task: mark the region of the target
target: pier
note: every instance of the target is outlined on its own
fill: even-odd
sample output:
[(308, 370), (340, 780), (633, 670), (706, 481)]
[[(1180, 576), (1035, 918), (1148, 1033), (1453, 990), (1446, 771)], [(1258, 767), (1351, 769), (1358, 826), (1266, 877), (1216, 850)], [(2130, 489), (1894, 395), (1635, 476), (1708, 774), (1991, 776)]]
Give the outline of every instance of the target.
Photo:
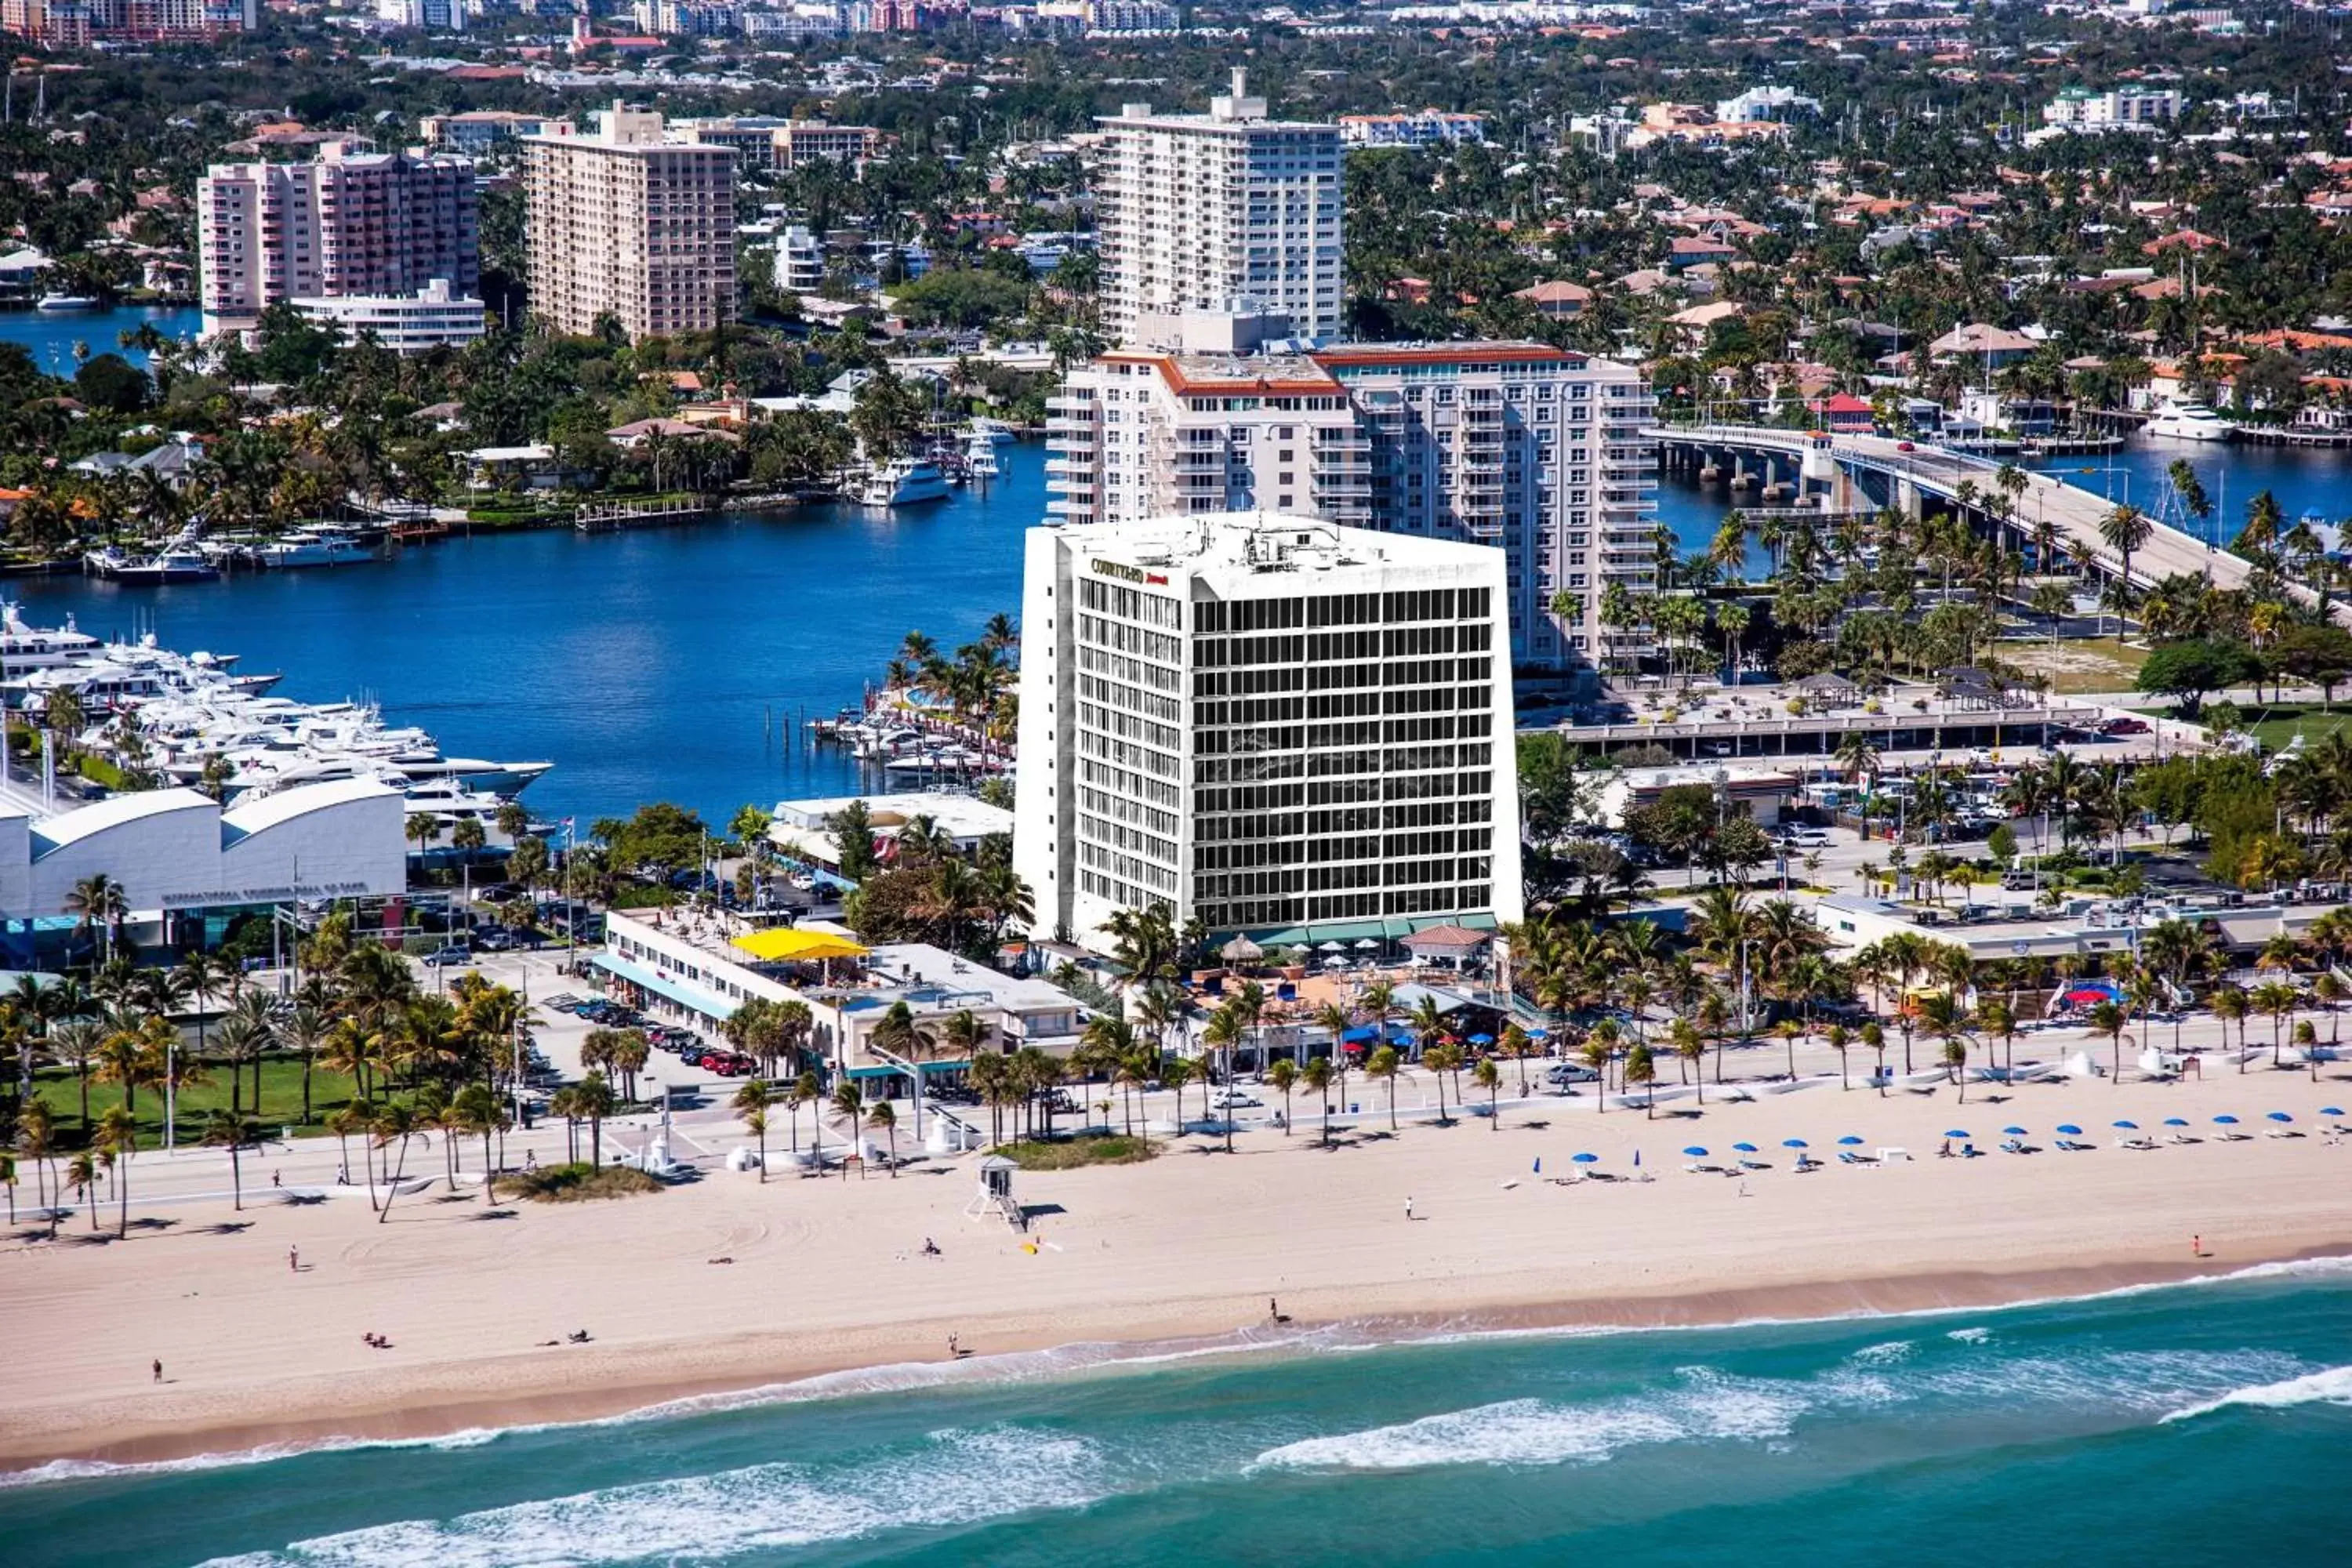
[(638, 502), (603, 502), (583, 503), (574, 510), (573, 528), (580, 532), (605, 532), (701, 516), (714, 510), (710, 500), (697, 497)]

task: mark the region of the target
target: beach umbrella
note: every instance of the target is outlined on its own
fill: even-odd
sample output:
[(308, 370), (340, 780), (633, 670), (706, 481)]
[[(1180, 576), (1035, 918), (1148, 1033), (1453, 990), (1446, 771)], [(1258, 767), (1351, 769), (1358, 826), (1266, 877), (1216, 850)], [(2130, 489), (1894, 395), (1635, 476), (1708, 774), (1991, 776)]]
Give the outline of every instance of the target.
[(2061, 1124), (2054, 1130), (2059, 1133), (2070, 1136), (2081, 1136), (2083, 1130), (2079, 1125), (2070, 1124)]
[(1685, 1156), (1699, 1158), (1707, 1156), (1709, 1152), (1706, 1148), (1698, 1146), (1687, 1146), (1682, 1152)]
[(2267, 1113), (2267, 1119), (2274, 1122), (2283, 1123), (2290, 1123), (2294, 1120), (2290, 1114), (2283, 1111), (2274, 1111)]
[(2191, 1124), (2185, 1119), (2176, 1117), (2166, 1119), (2163, 1124), (2168, 1127), (2185, 1128)]
[(1745, 1153), (1754, 1153), (1759, 1152), (1759, 1147), (1751, 1142), (1740, 1142), (1732, 1145), (1735, 1151)]
[(2217, 1124), (2231, 1126), (2239, 1124), (2239, 1119), (2232, 1115), (2216, 1115), (2213, 1119)]
[(2021, 1137), (2027, 1134), (2027, 1130), (2019, 1126), (2011, 1126), (2002, 1129), (2004, 1135)]
[(1781, 1146), (1788, 1149), (1804, 1150), (1809, 1148), (1807, 1142), (1801, 1139), (1790, 1138), (1782, 1141)]
[(1845, 1135), (1836, 1140), (1841, 1146), (1859, 1146), (1864, 1143), (1865, 1140), (1856, 1135)]
[(2139, 1130), (2136, 1122), (2126, 1120), (2118, 1120), (2111, 1124), (2115, 1129), (2136, 1131)]
[(2326, 1107), (2320, 1110), (2319, 1114), (2331, 1117), (2341, 1117), (2347, 1114), (2343, 1109), (2335, 1107)]
[(1580, 1152), (1571, 1156), (1572, 1162), (1580, 1164), (1589, 1164), (1598, 1163), (1600, 1157), (1592, 1153)]
[(1972, 1136), (1964, 1130), (1948, 1130), (1942, 1135), (1947, 1138), (1965, 1140)]
[(1381, 944), (1377, 940), (1368, 938), (1360, 940), (1353, 944), (1357, 951), (1370, 951), (1377, 950)]
[(1327, 957), (1323, 960), (1324, 966), (1328, 968), (1345, 968), (1348, 962), (1344, 956), (1334, 954)]
[(1473, 1044), (1490, 1045), (1495, 1042), (1495, 1037), (1489, 1034), (1479, 1033), (1468, 1037), (1469, 1042)]
[(1328, 941), (1318, 946), (1318, 951), (1328, 953), (1338, 953), (1344, 951), (1343, 944), (1334, 941)]

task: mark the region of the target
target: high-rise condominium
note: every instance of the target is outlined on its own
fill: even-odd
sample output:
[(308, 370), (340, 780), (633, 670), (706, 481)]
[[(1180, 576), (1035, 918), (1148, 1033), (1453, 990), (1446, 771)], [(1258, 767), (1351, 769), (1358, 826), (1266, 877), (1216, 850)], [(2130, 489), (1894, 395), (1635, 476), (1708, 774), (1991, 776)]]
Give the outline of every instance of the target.
[(1242, 72), (1235, 71), (1232, 94), (1215, 98), (1207, 115), (1154, 115), (1149, 104), (1130, 104), (1106, 119), (1097, 194), (1105, 329), (1121, 343), (1153, 341), (1153, 320), (1245, 300), (1287, 317), (1296, 333), (1321, 341), (1339, 332), (1344, 307), (1340, 131), (1336, 125), (1270, 121), (1265, 100), (1247, 97)]
[(1091, 528), (1045, 526), (1027, 536), (1014, 866), (1034, 890), (1037, 928), (1097, 942), (1114, 912), (1164, 904), (1175, 920), (1285, 943), (1361, 939), (1446, 921), (1477, 926), (1519, 919), (1521, 897), (1512, 709), (1500, 552), (1452, 542), (1365, 531), (1272, 512), (1207, 512)]
[(479, 286), (478, 230), (474, 166), (467, 159), (441, 155), (356, 152), (330, 142), (312, 163), (216, 164), (197, 183), (200, 293), (205, 334), (250, 327), (268, 307), (292, 300), (364, 296), (415, 296), (438, 279), (462, 298)]
[(736, 313), (734, 153), (729, 147), (667, 142), (662, 115), (616, 105), (596, 114), (596, 129), (586, 135), (525, 138), (530, 303), (533, 313), (562, 332), (590, 333), (609, 314), (631, 340), (709, 330)]
[(1510, 656), (1519, 668), (1574, 672), (1647, 647), (1636, 628), (1604, 626), (1601, 608), (1611, 584), (1637, 594), (1654, 587), (1654, 447), (1640, 434), (1654, 408), (1645, 380), (1635, 368), (1534, 342), (1341, 345), (1307, 354), (1207, 354), (1119, 351), (1074, 371), (1052, 404), (1049, 511), (1072, 524), (1115, 523), (1169, 514), (1265, 507), (1398, 535), (1499, 546), (1507, 565), (1497, 603), (1507, 610)]

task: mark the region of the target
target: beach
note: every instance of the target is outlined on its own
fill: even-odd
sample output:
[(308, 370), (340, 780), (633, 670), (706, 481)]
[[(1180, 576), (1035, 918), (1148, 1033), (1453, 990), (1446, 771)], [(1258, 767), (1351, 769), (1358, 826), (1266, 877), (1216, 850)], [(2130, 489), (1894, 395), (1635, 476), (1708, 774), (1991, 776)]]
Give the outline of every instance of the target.
[[(653, 1197), (488, 1213), (476, 1194), (433, 1185), (380, 1223), (356, 1195), (298, 1206), (261, 1199), (134, 1210), (130, 1239), (94, 1243), (79, 1217), (52, 1243), (21, 1217), (0, 1258), (0, 1310), (15, 1350), (0, 1462), (16, 1468), (65, 1458), (124, 1462), (584, 1419), (857, 1368), (939, 1368), (903, 1375), (982, 1376), (998, 1357), (1070, 1345), (1126, 1346), (1094, 1360), (1335, 1331), (1370, 1342), (1509, 1327), (1696, 1324), (1913, 1310), (2074, 1296), (2352, 1249), (2352, 1213), (2341, 1199), (2352, 1149), (2323, 1138), (2317, 1108), (2342, 1100), (2346, 1085), (2259, 1068), (2179, 1085), (2090, 1081), (1919, 1095), (1817, 1087), (1673, 1118), (1542, 1100), (1444, 1127), (1409, 1122), (1392, 1138), (1372, 1096), (1341, 1147), (1322, 1150), (1303, 1110), (1295, 1133), (1249, 1132), (1230, 1157), (1208, 1138), (1183, 1139), (1147, 1163), (1018, 1175), (1031, 1232), (969, 1218), (974, 1156), (843, 1180), (719, 1173)], [(1793, 1173), (1788, 1137), (1829, 1158), (1846, 1134), (1910, 1151), (1911, 1162)], [(1707, 1146), (1717, 1163), (1743, 1139), (1772, 1167), (1738, 1177), (1686, 1173), (1684, 1146)], [(2127, 1118), (2160, 1137), (2171, 1116), (2192, 1121), (2196, 1144), (2121, 1151), (2107, 1123)], [(1581, 1151), (1604, 1173), (1655, 1179), (1556, 1184)], [(1982, 1159), (1937, 1158), (1949, 1129), (1969, 1129)], [(2055, 1152), (2052, 1127), (2079, 1123), (2093, 1152)], [(2291, 1111), (2304, 1138), (2262, 1136), (2270, 1110)], [(1997, 1152), (2007, 1124), (2029, 1127), (2032, 1155)], [(2214, 1142), (2213, 1115), (2242, 1116), (2250, 1140)], [(976, 1359), (948, 1369), (950, 1334)], [(439, 1151), (410, 1166), (438, 1176)]]

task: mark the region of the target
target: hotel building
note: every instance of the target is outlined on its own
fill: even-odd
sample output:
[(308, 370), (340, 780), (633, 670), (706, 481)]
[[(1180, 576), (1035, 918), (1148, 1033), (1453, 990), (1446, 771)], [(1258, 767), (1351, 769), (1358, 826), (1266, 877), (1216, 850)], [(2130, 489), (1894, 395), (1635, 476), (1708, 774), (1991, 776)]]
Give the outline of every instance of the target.
[(438, 279), (462, 295), (479, 287), (478, 223), (473, 163), (467, 159), (415, 153), (375, 153), (329, 142), (313, 163), (215, 164), (198, 183), (198, 248), (204, 333), (251, 329), (264, 310), (284, 301), (355, 296), (414, 296)]
[(617, 104), (596, 114), (596, 128), (588, 134), (525, 138), (527, 210), (526, 230), (532, 312), (558, 331), (585, 335), (607, 314), (617, 320), (629, 339), (708, 331), (736, 312), (734, 153), (729, 147), (668, 142), (660, 113), (633, 110)]
[(402, 355), (418, 354), (438, 347), (461, 347), (484, 336), (488, 329), (484, 300), (454, 290), (446, 279), (435, 279), (416, 294), (394, 296), (362, 295), (296, 300), (293, 306), (306, 318), (336, 330), (347, 341), (356, 341), (362, 333), (371, 334), (381, 347)]
[(1299, 334), (1320, 341), (1339, 334), (1343, 317), (1341, 152), (1337, 125), (1270, 121), (1265, 100), (1247, 97), (1242, 71), (1235, 70), (1233, 93), (1215, 98), (1207, 115), (1154, 115), (1149, 104), (1128, 104), (1118, 117), (1106, 117), (1097, 191), (1105, 330), (1122, 344), (1153, 341), (1152, 319), (1245, 300), (1286, 317)]
[(1648, 647), (1635, 629), (1611, 631), (1599, 619), (1603, 594), (1612, 582), (1635, 594), (1654, 589), (1655, 446), (1641, 435), (1654, 405), (1636, 368), (1528, 342), (1425, 345), (1343, 345), (1306, 354), (1265, 355), (1114, 353), (1072, 373), (1050, 406), (1049, 513), (1072, 524), (1118, 523), (1172, 514), (1263, 509), (1304, 514), (1392, 535), (1499, 546), (1507, 564), (1498, 601), (1508, 614), (1510, 659), (1520, 668), (1574, 672), (1602, 663), (1606, 638), (1622, 658)]
[(1026, 542), (1014, 867), (1034, 893), (1037, 929), (1099, 943), (1103, 922), (1118, 910), (1165, 904), (1174, 919), (1280, 943), (1398, 936), (1438, 922), (1486, 927), (1519, 919), (1521, 900), (1513, 724), (1499, 551), (1450, 541), (1379, 534), (1274, 512), (1204, 512), (1099, 527), (1033, 529)]

